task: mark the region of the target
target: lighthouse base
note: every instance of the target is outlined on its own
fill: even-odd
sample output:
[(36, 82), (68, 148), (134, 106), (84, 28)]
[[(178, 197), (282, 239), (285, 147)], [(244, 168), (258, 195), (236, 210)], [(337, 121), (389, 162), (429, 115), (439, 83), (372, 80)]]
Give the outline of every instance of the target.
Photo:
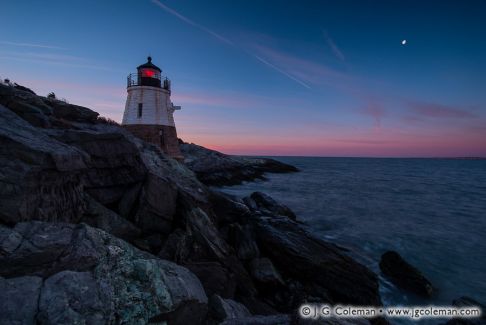
[(138, 124), (136, 125), (123, 125), (123, 127), (137, 137), (145, 141), (156, 145), (161, 148), (163, 152), (170, 156), (172, 158), (182, 161), (184, 157), (182, 155), (180, 151), (179, 146), (176, 129), (174, 126), (158, 125), (142, 125)]

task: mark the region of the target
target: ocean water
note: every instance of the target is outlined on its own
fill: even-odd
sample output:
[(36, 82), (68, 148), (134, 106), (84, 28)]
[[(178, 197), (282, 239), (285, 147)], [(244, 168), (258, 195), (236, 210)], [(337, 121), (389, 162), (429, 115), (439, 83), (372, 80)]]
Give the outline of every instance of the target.
[(433, 304), (450, 305), (452, 300), (465, 295), (486, 304), (486, 160), (432, 159), (313, 158), (301, 157), (272, 157), (298, 167), (302, 172), (289, 174), (267, 174), (268, 181), (249, 182), (241, 185), (222, 188), (225, 192), (239, 196), (245, 196), (255, 191), (263, 191), (290, 207), (314, 234), (352, 249), (363, 263), (379, 274), (378, 264), (381, 254), (388, 250), (396, 250), (409, 262), (421, 270), (437, 289), (437, 294), (429, 301), (401, 292), (380, 275), (380, 291), (384, 305), (424, 305)]

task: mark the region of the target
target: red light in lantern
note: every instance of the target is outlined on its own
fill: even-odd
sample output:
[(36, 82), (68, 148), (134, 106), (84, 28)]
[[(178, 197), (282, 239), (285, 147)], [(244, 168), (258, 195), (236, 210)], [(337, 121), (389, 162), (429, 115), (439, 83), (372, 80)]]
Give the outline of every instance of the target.
[(145, 77), (149, 77), (151, 78), (155, 76), (155, 72), (152, 70), (145, 69), (143, 70), (142, 71), (142, 76)]

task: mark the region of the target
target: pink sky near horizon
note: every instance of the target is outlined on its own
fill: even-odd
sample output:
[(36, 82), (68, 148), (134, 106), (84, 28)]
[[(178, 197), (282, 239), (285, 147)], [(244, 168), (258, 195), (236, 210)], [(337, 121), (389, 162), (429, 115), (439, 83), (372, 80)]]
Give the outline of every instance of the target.
[[(360, 129), (344, 124), (339, 125), (308, 121), (299, 121), (285, 130), (273, 125), (265, 127), (252, 125), (251, 120), (230, 120), (218, 116), (218, 112), (233, 110), (241, 111), (265, 99), (272, 105), (278, 105), (282, 100), (253, 95), (243, 95), (236, 93), (227, 93), (213, 94), (195, 90), (174, 93), (173, 101), (184, 106), (184, 110), (191, 110), (187, 115), (177, 112), (175, 117), (179, 135), (184, 141), (194, 143), (229, 154), (244, 155), (289, 156), (372, 157), (449, 157), (486, 156), (486, 126), (471, 113), (441, 105), (418, 102), (406, 103), (411, 106), (410, 115), (401, 117), (413, 129), (397, 127), (383, 127), (381, 120), (386, 119), (387, 111), (379, 105), (372, 105), (362, 108), (358, 114), (371, 118), (368, 128)], [(51, 91), (62, 94), (72, 103), (87, 106), (120, 123), (123, 112), (126, 90), (110, 85), (91, 85), (81, 83), (19, 78), (18, 82), (31, 88), (42, 95)], [(434, 129), (419, 127), (414, 130), (413, 125), (441, 119), (447, 121), (452, 118), (468, 122), (460, 124), (455, 120), (452, 127), (449, 122), (442, 126), (436, 125)], [(221, 122), (221, 127), (217, 129), (213, 126)], [(269, 128), (275, 129), (271, 134), (267, 133)], [(248, 129), (240, 128), (246, 122)]]

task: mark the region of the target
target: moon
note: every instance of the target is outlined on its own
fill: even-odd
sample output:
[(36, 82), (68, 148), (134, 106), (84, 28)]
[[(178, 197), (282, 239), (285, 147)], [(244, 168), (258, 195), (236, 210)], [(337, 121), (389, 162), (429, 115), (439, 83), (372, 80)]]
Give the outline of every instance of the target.
[(402, 45), (406, 45), (407, 41), (406, 39), (402, 40), (401, 43)]

